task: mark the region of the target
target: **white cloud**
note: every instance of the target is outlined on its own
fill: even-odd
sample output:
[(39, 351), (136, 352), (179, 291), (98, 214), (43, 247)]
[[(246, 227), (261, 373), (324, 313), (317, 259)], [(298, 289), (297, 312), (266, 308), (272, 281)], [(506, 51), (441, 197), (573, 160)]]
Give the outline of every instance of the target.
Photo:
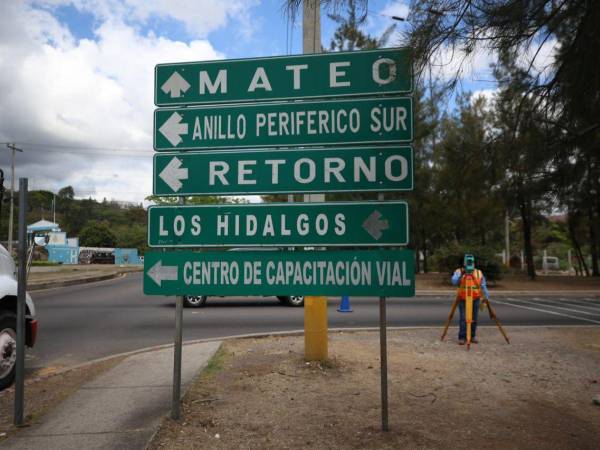
[(476, 99), (478, 97), (483, 97), (485, 98), (487, 102), (492, 102), (497, 94), (499, 93), (498, 89), (480, 89), (482, 90), (477, 90), (472, 93), (471, 97), (472, 99)]
[(249, 14), (250, 9), (258, 4), (258, 0), (36, 0), (36, 4), (51, 7), (63, 5), (72, 5), (79, 10), (90, 13), (102, 21), (120, 20), (142, 24), (147, 23), (150, 19), (174, 20), (183, 24), (190, 36), (199, 37), (205, 37), (210, 33), (224, 26), (230, 21), (239, 22), (240, 26), (239, 30), (243, 34), (253, 30), (251, 18)]
[(449, 47), (442, 47), (432, 58), (431, 63), (432, 73), (434, 77), (439, 78), (443, 81), (448, 81), (456, 77), (460, 79), (474, 81), (483, 78), (490, 79), (490, 64), (496, 61), (495, 53), (489, 49), (479, 48), (468, 55), (460, 50), (454, 50)]
[[(0, 98), (0, 142), (21, 142), (26, 152), (17, 156), (17, 176), (28, 176), (33, 187), (56, 190), (70, 183), (82, 195), (139, 201), (151, 192), (152, 163), (153, 78), (155, 63), (223, 58), (206, 39), (198, 39), (187, 43), (175, 41), (150, 33), (143, 35), (133, 26), (115, 16), (99, 22), (95, 34), (95, 40), (75, 39), (67, 27), (59, 23), (49, 12), (21, 2), (0, 2), (0, 12), (4, 20), (0, 32), (0, 88), (4, 94)], [(9, 152), (0, 153), (0, 162), (6, 171)], [(140, 18), (149, 13), (150, 7), (143, 9), (139, 1)], [(221, 22), (205, 24), (205, 29), (216, 26)], [(120, 155), (105, 149), (121, 149)], [(60, 2), (47, 0), (46, 4)]]
[(383, 34), (391, 25), (396, 25), (395, 30), (389, 38), (385, 47), (397, 47), (401, 40), (402, 31), (405, 26), (406, 22), (397, 20), (392, 18), (393, 16), (406, 19), (409, 13), (409, 5), (404, 1), (396, 0), (387, 2), (382, 9), (375, 13), (370, 11), (367, 17), (366, 25), (366, 29), (369, 34), (376, 38), (380, 38)]
[(559, 42), (554, 38), (546, 41), (540, 44), (533, 43), (529, 48), (522, 49), (520, 57), (518, 61), (519, 66), (527, 71), (531, 65), (531, 71), (532, 75), (539, 75), (543, 79), (552, 73), (552, 65), (559, 49)]

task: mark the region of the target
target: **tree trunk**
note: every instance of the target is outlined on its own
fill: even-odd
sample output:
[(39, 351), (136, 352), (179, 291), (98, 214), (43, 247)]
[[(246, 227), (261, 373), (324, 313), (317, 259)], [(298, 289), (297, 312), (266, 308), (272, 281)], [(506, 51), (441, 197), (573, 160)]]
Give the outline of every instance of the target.
[(535, 280), (536, 276), (535, 268), (533, 258), (533, 252), (531, 238), (531, 201), (525, 198), (522, 191), (523, 187), (521, 187), (518, 194), (519, 206), (522, 222), (525, 258), (526, 261), (527, 273), (531, 280)]
[(427, 231), (423, 227), (420, 234), (421, 250), (423, 254), (423, 272), (428, 274), (427, 243), (426, 245), (427, 240), (426, 235), (427, 235)]
[(598, 196), (598, 192), (594, 193), (594, 188), (598, 186), (598, 182), (594, 165), (591, 159), (591, 148), (588, 148), (587, 155), (587, 194), (590, 195), (587, 205), (587, 209), (589, 232), (589, 241), (591, 258), (592, 276), (600, 276), (600, 273), (598, 263), (598, 240), (596, 226), (596, 222), (594, 216), (594, 205), (593, 198)]
[(592, 270), (592, 276), (600, 276), (599, 266), (598, 261), (598, 242), (596, 230), (596, 221), (594, 220), (594, 216), (593, 205), (589, 203), (588, 208), (588, 221), (589, 225), (590, 247)]
[(585, 273), (585, 276), (589, 276), (589, 272), (584, 258), (582, 253), (580, 244), (576, 236), (576, 231), (575, 233), (576, 225), (576, 219), (573, 214), (569, 211), (568, 218), (568, 226), (570, 238), (576, 253), (581, 274)]

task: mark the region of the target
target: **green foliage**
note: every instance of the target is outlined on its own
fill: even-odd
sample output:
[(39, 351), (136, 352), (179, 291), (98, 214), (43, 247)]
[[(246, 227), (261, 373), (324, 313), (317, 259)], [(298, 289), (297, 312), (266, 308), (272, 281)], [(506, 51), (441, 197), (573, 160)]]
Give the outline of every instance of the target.
[(121, 225), (115, 228), (116, 240), (116, 247), (123, 248), (137, 248), (142, 255), (147, 248), (147, 226), (139, 223), (133, 223), (129, 225)]
[(345, 17), (339, 14), (328, 14), (329, 18), (339, 24), (330, 43), (330, 51), (350, 51), (366, 49), (375, 49), (385, 46), (395, 28), (395, 24), (388, 27), (379, 39), (372, 37), (360, 30), (360, 28), (366, 20), (367, 14), (357, 15), (357, 2), (354, 0), (348, 0), (347, 5), (347, 16)]
[(92, 247), (115, 247), (117, 242), (117, 238), (113, 232), (108, 222), (101, 222), (89, 221), (81, 231), (79, 235), (81, 246)]
[[(240, 197), (203, 196), (188, 196), (184, 198), (184, 204), (189, 205), (216, 204), (242, 204), (248, 201)], [(146, 197), (146, 201), (150, 201), (157, 205), (176, 205), (180, 202), (178, 197), (164, 197), (151, 195), (151, 196)]]
[(75, 195), (74, 190), (71, 186), (67, 186), (63, 188), (61, 188), (58, 192), (57, 196), (58, 195), (59, 199), (73, 200)]
[(501, 265), (491, 246), (486, 246), (476, 243), (460, 243), (456, 241), (452, 241), (438, 248), (431, 259), (432, 265), (436, 271), (450, 274), (457, 268), (462, 266), (464, 254), (469, 253), (474, 255), (476, 268), (480, 269), (484, 274), (487, 281), (494, 282), (500, 280), (502, 275)]
[(61, 263), (46, 261), (39, 261), (35, 260), (31, 262), (31, 266), (44, 266), (42, 267), (49, 266), (56, 266), (60, 264)]

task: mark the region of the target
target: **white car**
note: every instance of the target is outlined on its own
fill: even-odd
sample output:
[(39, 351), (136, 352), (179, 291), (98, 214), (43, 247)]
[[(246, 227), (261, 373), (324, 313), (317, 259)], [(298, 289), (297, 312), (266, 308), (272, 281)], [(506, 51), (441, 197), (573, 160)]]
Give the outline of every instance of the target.
[[(208, 296), (203, 295), (201, 296), (184, 296), (184, 306), (189, 307), (201, 307), (205, 306)], [(277, 296), (278, 300), (283, 303), (289, 306), (298, 307), (303, 306), (304, 302), (304, 296)]]
[[(17, 280), (15, 276), (15, 265), (12, 258), (6, 249), (0, 245), (0, 390), (4, 389), (12, 384), (14, 380), (16, 367), (16, 327), (17, 321), (16, 317), (17, 311)], [(26, 326), (25, 328), (26, 340), (25, 344), (31, 348), (35, 343), (37, 332), (37, 322), (35, 318), (35, 308), (32, 300), (28, 293), (26, 296)]]
[[(277, 296), (277, 299), (282, 303), (294, 307), (302, 307), (304, 304), (304, 296), (294, 295), (290, 296)], [(208, 296), (204, 295), (198, 296), (184, 296), (184, 306), (189, 307), (201, 307), (205, 306)], [(247, 248), (232, 248), (227, 251), (245, 251), (249, 250), (256, 251), (280, 251), (281, 249), (277, 247), (251, 247)]]

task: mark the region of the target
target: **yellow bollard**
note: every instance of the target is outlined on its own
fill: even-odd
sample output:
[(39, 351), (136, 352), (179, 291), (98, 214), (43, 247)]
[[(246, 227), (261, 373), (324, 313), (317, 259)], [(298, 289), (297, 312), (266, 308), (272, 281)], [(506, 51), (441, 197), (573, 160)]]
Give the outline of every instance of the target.
[(470, 347), (471, 341), (471, 335), (473, 319), (473, 290), (475, 284), (472, 275), (467, 275), (465, 282), (466, 295), (465, 302), (466, 336), (467, 349), (471, 348)]
[(327, 333), (328, 329), (327, 316), (327, 297), (321, 296), (307, 296), (304, 300), (304, 325), (305, 347), (305, 361), (325, 361), (328, 357), (328, 338)]

